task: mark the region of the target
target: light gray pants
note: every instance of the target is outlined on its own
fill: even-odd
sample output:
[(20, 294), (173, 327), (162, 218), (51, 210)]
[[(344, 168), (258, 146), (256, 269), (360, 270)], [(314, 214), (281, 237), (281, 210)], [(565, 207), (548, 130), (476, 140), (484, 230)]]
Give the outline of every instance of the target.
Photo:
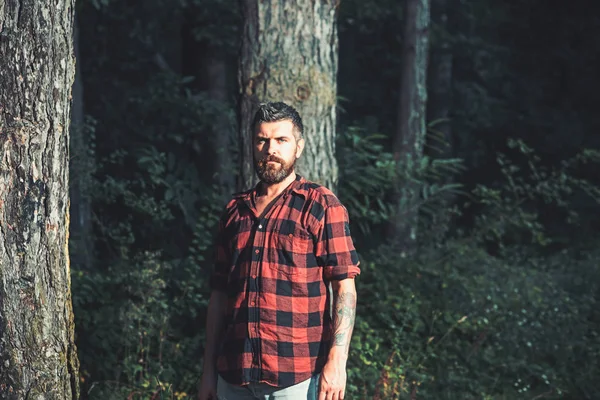
[(282, 388), (274, 387), (264, 383), (254, 383), (244, 386), (232, 385), (223, 380), (219, 375), (217, 385), (217, 394), (218, 400), (312, 400), (317, 400), (318, 390), (319, 374), (309, 379), (292, 386)]

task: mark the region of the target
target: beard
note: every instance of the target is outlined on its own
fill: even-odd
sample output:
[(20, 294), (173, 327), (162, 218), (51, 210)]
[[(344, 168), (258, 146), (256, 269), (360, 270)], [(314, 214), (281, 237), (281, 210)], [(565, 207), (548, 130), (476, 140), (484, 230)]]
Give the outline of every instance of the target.
[[(296, 162), (296, 156), (291, 161), (287, 162), (280, 158), (273, 156), (266, 156), (258, 160), (255, 160), (254, 165), (255, 170), (260, 180), (267, 184), (274, 184), (279, 183), (286, 179), (294, 170)], [(279, 165), (268, 164), (269, 161), (273, 161), (279, 164)]]

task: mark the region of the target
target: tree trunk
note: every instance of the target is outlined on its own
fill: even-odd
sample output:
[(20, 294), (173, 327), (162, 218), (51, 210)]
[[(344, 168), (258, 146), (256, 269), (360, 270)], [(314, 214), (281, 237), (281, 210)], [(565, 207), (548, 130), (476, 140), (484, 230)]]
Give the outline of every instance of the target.
[(428, 105), (428, 120), (434, 122), (432, 139), (428, 141), (429, 154), (434, 157), (441, 158), (451, 158), (453, 154), (453, 139), (449, 117), (452, 98), (452, 72), (453, 56), (450, 42), (448, 6), (448, 0), (433, 0), (432, 7), (432, 20), (436, 27), (438, 40), (435, 46), (432, 44), (431, 50), (429, 96)]
[(297, 167), (297, 172), (309, 179), (325, 185), (334, 190), (337, 183), (338, 171), (335, 156), (335, 142), (337, 91), (336, 79), (338, 59), (338, 43), (336, 23), (338, 0), (321, 0), (317, 1), (301, 0), (296, 1), (276, 0), (268, 2), (253, 0), (242, 0), (244, 21), (239, 73), (239, 82), (241, 95), (240, 112), (241, 177), (238, 189), (248, 189), (257, 182), (253, 167), (251, 122), (259, 104), (266, 101), (284, 101), (297, 109), (303, 119), (306, 147)]
[(69, 206), (68, 193), (68, 158), (71, 86), (74, 78), (73, 35), (74, 0), (4, 0), (0, 5), (0, 399), (78, 399), (78, 363), (74, 341), (74, 328), (71, 299), (68, 247)]
[(413, 247), (417, 237), (418, 209), (420, 186), (411, 179), (417, 171), (422, 157), (426, 136), (426, 105), (427, 99), (426, 80), (428, 56), (428, 32), (430, 20), (429, 9), (429, 0), (406, 0), (404, 19), (404, 30), (402, 52), (402, 66), (399, 107), (397, 124), (398, 129), (394, 144), (394, 152), (399, 170), (397, 193), (398, 202), (397, 215), (393, 228), (393, 241), (403, 250), (408, 250)]

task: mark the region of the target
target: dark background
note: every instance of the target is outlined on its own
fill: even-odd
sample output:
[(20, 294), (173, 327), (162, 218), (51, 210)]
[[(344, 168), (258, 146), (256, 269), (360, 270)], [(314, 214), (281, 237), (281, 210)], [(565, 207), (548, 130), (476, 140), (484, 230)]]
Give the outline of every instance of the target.
[[(348, 208), (363, 273), (358, 279), (359, 309), (348, 368), (348, 399), (384, 399), (596, 399), (600, 398), (600, 314), (597, 307), (600, 278), (598, 242), (600, 117), (599, 102), (600, 17), (597, 1), (536, 1), (448, 0), (446, 25), (441, 23), (440, 0), (431, 2), (430, 83), (444, 43), (451, 58), (451, 86), (443, 105), (449, 107), (449, 120), (435, 122), (431, 117), (440, 104), (429, 104), (428, 158), (448, 161), (445, 168), (432, 168), (421, 179), (432, 190), (422, 207), (418, 251), (405, 257), (386, 242), (386, 225), (394, 209), (392, 143), (396, 130), (400, 76), (403, 15), (402, 1), (342, 0), (338, 15), (339, 42), (337, 159), (340, 166), (339, 196)], [(120, 399), (192, 398), (201, 369), (212, 238), (227, 192), (215, 178), (217, 151), (230, 155), (235, 176), (238, 49), (242, 21), (237, 2), (227, 0), (152, 0), (140, 1), (88, 0), (77, 3), (78, 80), (84, 97), (75, 96), (71, 167), (73, 191), (71, 245), (74, 301), (83, 398)], [(217, 97), (208, 71), (214, 68), (225, 81)], [(442, 128), (452, 139), (440, 154), (435, 137)], [(225, 149), (219, 135), (227, 135)]]

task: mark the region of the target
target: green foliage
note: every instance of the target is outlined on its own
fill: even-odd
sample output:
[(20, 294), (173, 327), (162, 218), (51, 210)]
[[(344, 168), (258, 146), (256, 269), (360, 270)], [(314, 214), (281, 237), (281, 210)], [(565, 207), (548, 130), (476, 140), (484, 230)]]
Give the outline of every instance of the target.
[[(573, 259), (573, 254), (563, 253), (550, 257), (528, 257), (510, 261), (491, 256), (473, 244), (470, 238), (450, 240), (442, 249), (431, 246), (421, 249), (417, 260), (404, 259), (385, 246), (367, 257), (358, 289), (361, 297), (350, 365), (353, 398), (363, 392), (363, 398), (409, 398), (409, 394), (416, 389), (420, 397), (446, 399), (507, 398), (530, 398), (543, 394), (549, 398), (591, 398), (600, 389), (593, 377), (599, 370), (600, 341), (598, 335), (597, 297), (600, 254), (592, 253), (579, 260)], [(588, 281), (582, 280), (577, 271), (585, 270)], [(377, 391), (386, 393), (377, 397)]]
[[(74, 268), (72, 277), (73, 295), (82, 378), (86, 397), (92, 399), (118, 399), (183, 398), (194, 391), (201, 364), (204, 318), (208, 295), (206, 282), (211, 268), (212, 239), (222, 207), (222, 190), (213, 184), (211, 176), (201, 176), (203, 164), (195, 162), (212, 147), (212, 136), (205, 134), (230, 121), (231, 112), (225, 105), (211, 101), (201, 94), (195, 94), (182, 88), (183, 83), (166, 74), (161, 74), (129, 98), (129, 111), (123, 124), (115, 129), (143, 132), (118, 149), (98, 154), (90, 184), (94, 213), (96, 260), (91, 271)], [(100, 129), (101, 124), (94, 124), (89, 129)]]
[[(365, 128), (357, 127), (349, 127), (338, 135), (338, 156), (340, 171), (339, 196), (348, 209), (353, 226), (359, 228), (356, 232), (364, 245), (371, 246), (379, 242), (371, 243), (367, 239), (378, 229), (385, 229), (398, 213), (406, 213), (418, 211), (433, 224), (448, 223), (447, 218), (440, 222), (440, 208), (449, 207), (448, 201), (451, 197), (460, 194), (462, 185), (451, 180), (463, 171), (462, 160), (423, 157), (411, 166), (401, 166), (394, 158), (392, 153), (385, 149), (385, 136), (377, 134), (367, 134)], [(396, 187), (400, 187), (400, 207), (395, 200)], [(417, 201), (407, 201), (414, 195)]]
[(356, 127), (351, 127), (337, 135), (339, 168), (340, 172), (338, 194), (348, 209), (353, 226), (357, 226), (362, 234), (369, 235), (372, 228), (389, 220), (393, 214), (393, 208), (385, 199), (392, 189), (395, 175), (395, 164), (391, 153), (385, 151), (382, 141), (384, 136), (375, 134), (367, 135), (364, 130)]
[[(503, 177), (503, 184), (492, 187), (477, 185), (473, 192), (486, 211), (475, 217), (480, 239), (496, 244), (502, 250), (505, 244), (530, 243), (535, 245), (546, 246), (552, 243), (563, 245), (569, 242), (569, 229), (580, 229), (581, 217), (576, 208), (571, 207), (575, 195), (587, 197), (589, 201), (600, 203), (600, 189), (587, 179), (578, 176), (579, 166), (597, 163), (600, 159), (598, 151), (586, 149), (556, 166), (548, 167), (536, 153), (521, 140), (510, 139), (507, 144), (512, 153), (497, 155), (497, 162)], [(545, 211), (553, 212), (550, 218), (540, 215)], [(557, 225), (562, 228), (556, 230)]]
[[(192, 391), (199, 375), (201, 355), (200, 348), (203, 338), (204, 311), (207, 304), (206, 282), (210, 268), (210, 245), (220, 210), (220, 204), (214, 191), (201, 198), (200, 214), (191, 233), (191, 239), (187, 249), (181, 249), (182, 256), (174, 258), (165, 251), (145, 250), (138, 240), (149, 232), (140, 232), (132, 217), (100, 225), (104, 248), (108, 251), (101, 259), (104, 263), (92, 271), (75, 271), (73, 277), (73, 299), (78, 333), (82, 376), (85, 381), (89, 398), (107, 399), (137, 398), (148, 399), (161, 393), (162, 398), (180, 398), (183, 393)], [(136, 194), (127, 182), (118, 182), (111, 179), (100, 185), (110, 195), (102, 199), (113, 204), (122, 198), (125, 207), (133, 213), (142, 214), (158, 226), (164, 226), (172, 220), (173, 214), (168, 210), (177, 208), (176, 200), (167, 196), (160, 198)], [(163, 182), (167, 170), (154, 166), (146, 184)]]
[[(548, 225), (530, 210), (539, 200), (558, 207), (568, 204), (566, 196), (581, 190), (597, 200), (598, 187), (574, 175), (576, 165), (599, 160), (595, 151), (586, 150), (551, 171), (540, 165), (540, 158), (521, 141), (511, 141), (509, 147), (528, 160), (529, 169), (519, 169), (508, 160), (516, 154), (498, 155), (505, 178), (492, 188), (480, 184), (468, 199), (480, 205), (475, 223), (469, 230), (451, 231), (430, 223), (448, 220), (441, 217), (432, 219), (423, 214), (419, 249), (409, 258), (387, 243), (362, 254), (362, 274), (357, 281), (360, 303), (349, 365), (352, 385), (348, 388), (352, 398), (381, 399), (433, 398), (440, 399), (502, 399), (543, 398), (592, 399), (600, 390), (594, 378), (600, 371), (600, 321), (597, 310), (600, 276), (600, 253), (595, 249), (584, 251), (572, 249), (550, 252), (546, 248), (557, 239)], [(443, 241), (430, 239), (432, 230), (448, 232)], [(439, 213), (449, 213), (448, 208), (441, 208)]]

